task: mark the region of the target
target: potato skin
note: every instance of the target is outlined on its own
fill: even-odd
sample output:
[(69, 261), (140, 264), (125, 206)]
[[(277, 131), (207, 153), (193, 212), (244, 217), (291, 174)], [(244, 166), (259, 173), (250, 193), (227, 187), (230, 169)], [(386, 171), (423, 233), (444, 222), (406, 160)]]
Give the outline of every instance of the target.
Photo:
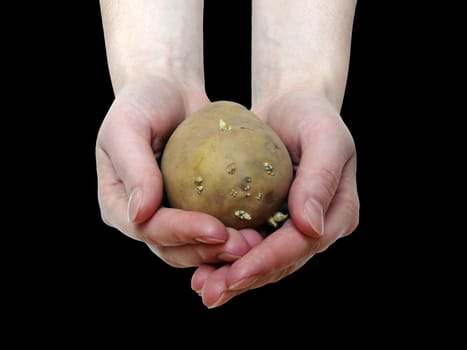
[(216, 101), (207, 105), (184, 120), (175, 130), (166, 143), (161, 160), (161, 168), (167, 200), (171, 207), (187, 210), (205, 212), (221, 220), (226, 226), (238, 229), (245, 228), (256, 228), (266, 222), (285, 202), (293, 177), (293, 168), (288, 150), (273, 129), (242, 105), (231, 101)]

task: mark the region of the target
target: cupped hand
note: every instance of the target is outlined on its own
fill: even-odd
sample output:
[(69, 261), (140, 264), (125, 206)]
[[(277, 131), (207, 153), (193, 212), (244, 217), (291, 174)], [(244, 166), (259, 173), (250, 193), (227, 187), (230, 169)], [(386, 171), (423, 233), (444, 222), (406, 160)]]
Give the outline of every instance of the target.
[(351, 233), (357, 228), (359, 217), (359, 200), (356, 181), (356, 150), (353, 138), (338, 111), (325, 96), (302, 90), (287, 93), (271, 102), (252, 108), (254, 112), (277, 132), (289, 150), (296, 172), (288, 197), (288, 206), (290, 217), (282, 226), (259, 243), (256, 240), (251, 250), (234, 262), (225, 264), (220, 267), (208, 264), (201, 265), (194, 272), (191, 284), (193, 289), (201, 295), (203, 303), (210, 308), (220, 306), (239, 294), (280, 280), (296, 271), (317, 253), (324, 251), (338, 239)]
[(205, 92), (185, 88), (166, 78), (147, 75), (143, 78), (128, 83), (117, 92), (113, 103), (102, 123), (97, 136), (96, 147), (96, 161), (98, 185), (98, 199), (102, 218), (104, 222), (132, 238), (146, 243), (153, 252), (165, 262), (176, 267), (197, 266), (204, 263), (232, 262), (245, 253), (260, 241), (260, 236), (253, 230), (247, 230), (243, 233), (227, 228), (218, 220), (206, 214), (169, 208), (163, 205), (163, 182), (158, 163), (158, 159), (170, 134), (185, 117), (209, 102)]

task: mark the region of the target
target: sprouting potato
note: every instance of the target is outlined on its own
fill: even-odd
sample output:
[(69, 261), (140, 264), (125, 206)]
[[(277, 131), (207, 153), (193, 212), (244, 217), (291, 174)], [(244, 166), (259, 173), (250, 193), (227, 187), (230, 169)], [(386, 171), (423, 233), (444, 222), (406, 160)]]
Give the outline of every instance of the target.
[(221, 220), (226, 226), (238, 229), (245, 228), (256, 228), (265, 223), (280, 209), (286, 200), (293, 177), (292, 163), (287, 149), (274, 130), (241, 104), (229, 101), (219, 101), (210, 103), (184, 120), (174, 131), (167, 142), (162, 155), (161, 166), (164, 182), (164, 187), (168, 202), (171, 207), (192, 211), (205, 212)]

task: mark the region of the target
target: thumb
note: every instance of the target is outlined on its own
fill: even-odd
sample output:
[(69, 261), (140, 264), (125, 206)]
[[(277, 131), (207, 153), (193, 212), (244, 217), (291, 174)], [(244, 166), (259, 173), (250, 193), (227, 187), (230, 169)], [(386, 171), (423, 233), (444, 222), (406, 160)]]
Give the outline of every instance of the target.
[[(122, 101), (113, 104), (102, 126), (101, 146), (111, 163), (117, 179), (124, 189), (119, 197), (114, 200), (121, 203), (113, 207), (119, 207), (118, 221), (124, 221), (134, 223), (140, 223), (150, 218), (161, 205), (163, 194), (163, 181), (156, 157), (161, 151), (166, 138), (179, 122), (183, 116), (183, 111), (179, 111), (179, 116), (167, 115), (162, 116), (153, 111), (151, 115), (132, 104), (126, 104)], [(153, 124), (157, 124), (157, 129)]]
[(129, 222), (137, 223), (142, 222), (150, 218), (159, 207), (162, 201), (163, 192), (162, 177), (156, 159), (149, 142), (139, 135), (128, 135), (127, 140), (119, 153), (118, 148), (115, 151), (115, 166), (125, 186), (128, 195), (127, 208), (127, 217)]
[(336, 193), (341, 177), (342, 169), (351, 156), (352, 147), (348, 145), (351, 138), (343, 134), (348, 131), (332, 121), (309, 132), (313, 135), (306, 135), (301, 143), (302, 154), (296, 172), (295, 178), (289, 193), (288, 204), (290, 214), (298, 228), (303, 233), (315, 238), (321, 237), (325, 232), (325, 220), (326, 212)]

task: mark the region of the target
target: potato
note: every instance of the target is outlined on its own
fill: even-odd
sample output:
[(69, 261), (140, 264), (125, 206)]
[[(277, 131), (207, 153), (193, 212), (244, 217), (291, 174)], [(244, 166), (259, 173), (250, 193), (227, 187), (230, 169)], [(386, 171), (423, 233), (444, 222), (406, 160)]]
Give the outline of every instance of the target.
[(205, 212), (221, 220), (226, 226), (238, 229), (245, 228), (256, 228), (265, 223), (281, 208), (286, 200), (293, 177), (293, 168), (288, 150), (273, 129), (242, 105), (231, 101), (216, 101), (207, 105), (184, 120), (174, 131), (168, 140), (163, 151), (161, 162), (165, 193), (170, 206), (186, 210)]

